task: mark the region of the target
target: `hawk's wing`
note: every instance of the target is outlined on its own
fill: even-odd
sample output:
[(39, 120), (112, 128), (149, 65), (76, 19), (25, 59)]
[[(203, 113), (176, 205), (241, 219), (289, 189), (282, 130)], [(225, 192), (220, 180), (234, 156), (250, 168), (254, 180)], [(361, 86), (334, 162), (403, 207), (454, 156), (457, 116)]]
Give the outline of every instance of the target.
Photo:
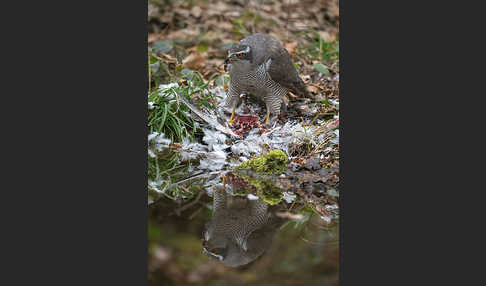
[(304, 83), (298, 74), (294, 66), (286, 49), (285, 49), (279, 45), (280, 47), (279, 49), (275, 48), (269, 49), (271, 53), (266, 63), (266, 69), (272, 80), (287, 88), (294, 93), (298, 95), (305, 96), (307, 95), (306, 87)]
[(251, 46), (253, 55), (252, 63), (257, 66), (264, 64), (267, 72), (274, 81), (287, 88), (296, 94), (304, 96), (308, 94), (304, 83), (298, 74), (290, 58), (290, 56), (286, 49), (282, 46), (278, 40), (269, 36), (262, 34), (254, 34), (240, 41), (240, 43)]

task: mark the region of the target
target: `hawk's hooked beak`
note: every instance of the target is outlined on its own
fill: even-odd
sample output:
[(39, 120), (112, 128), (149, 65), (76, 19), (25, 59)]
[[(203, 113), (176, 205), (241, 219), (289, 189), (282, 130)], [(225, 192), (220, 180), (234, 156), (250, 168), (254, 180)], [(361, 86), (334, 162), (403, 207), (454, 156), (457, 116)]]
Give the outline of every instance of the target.
[(227, 57), (224, 62), (224, 68), (225, 72), (227, 72), (227, 68), (230, 63), (231, 65), (231, 55)]

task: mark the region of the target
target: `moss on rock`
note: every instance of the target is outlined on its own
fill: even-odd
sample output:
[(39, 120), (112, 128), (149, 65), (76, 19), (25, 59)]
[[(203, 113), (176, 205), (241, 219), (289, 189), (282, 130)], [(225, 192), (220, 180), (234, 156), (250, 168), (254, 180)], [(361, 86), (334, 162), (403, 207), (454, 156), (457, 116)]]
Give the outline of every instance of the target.
[(243, 169), (249, 169), (254, 171), (259, 174), (280, 174), (285, 172), (288, 162), (288, 158), (284, 151), (278, 150), (272, 150), (265, 155), (257, 157), (253, 159), (247, 161), (234, 168), (234, 170)]

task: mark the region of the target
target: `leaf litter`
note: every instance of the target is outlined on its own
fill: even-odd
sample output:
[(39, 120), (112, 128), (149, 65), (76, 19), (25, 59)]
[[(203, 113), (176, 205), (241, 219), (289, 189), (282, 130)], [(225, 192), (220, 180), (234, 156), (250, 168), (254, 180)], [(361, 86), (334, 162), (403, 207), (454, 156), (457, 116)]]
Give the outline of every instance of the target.
[[(176, 153), (180, 162), (191, 162), (189, 177), (197, 179), (197, 172), (212, 173), (203, 181), (203, 186), (209, 193), (216, 187), (223, 187), (222, 177), (232, 178), (235, 186), (244, 184), (232, 175), (231, 169), (246, 161), (275, 149), (285, 151), (290, 161), (287, 172), (278, 177), (276, 184), (284, 189), (284, 201), (289, 201), (293, 194), (317, 206), (336, 205), (339, 192), (339, 63), (334, 43), (338, 40), (339, 20), (337, 1), (314, 2), (310, 5), (303, 5), (297, 1), (267, 3), (245, 2), (248, 7), (229, 4), (224, 1), (197, 2), (174, 1), (168, 10), (162, 5), (149, 4), (149, 43), (159, 59), (156, 76), (172, 80), (156, 86), (160, 93), (181, 87), (181, 82), (173, 76), (178, 74), (178, 67), (194, 70), (203, 77), (209, 85), (206, 89), (191, 93), (190, 100), (182, 96), (171, 95), (168, 100), (182, 101), (189, 110), (182, 112), (194, 119), (194, 127), (201, 133), (193, 139), (184, 138), (176, 143), (162, 132), (149, 133), (148, 157), (154, 158), (167, 151)], [(236, 111), (237, 115), (233, 124), (227, 124), (229, 111), (222, 108), (228, 86), (228, 79), (222, 66), (226, 52), (236, 41), (254, 32), (262, 32), (278, 38), (286, 48), (313, 98), (300, 98), (290, 93), (285, 98), (288, 108), (275, 125), (268, 129), (263, 128), (260, 123), (265, 114), (265, 107), (245, 97)], [(205, 97), (213, 98), (216, 110), (201, 105)], [(153, 180), (150, 186), (159, 190), (164, 183), (160, 180)], [(154, 103), (149, 100), (147, 109), (154, 110)]]

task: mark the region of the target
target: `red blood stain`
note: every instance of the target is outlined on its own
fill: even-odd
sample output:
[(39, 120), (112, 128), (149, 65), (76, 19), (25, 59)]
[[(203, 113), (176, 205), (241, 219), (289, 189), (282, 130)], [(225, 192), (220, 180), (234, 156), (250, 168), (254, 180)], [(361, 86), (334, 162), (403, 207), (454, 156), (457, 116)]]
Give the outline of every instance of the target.
[(235, 115), (234, 120), (234, 122), (230, 124), (230, 128), (237, 134), (242, 137), (246, 137), (250, 131), (254, 128), (262, 128), (262, 127), (257, 116), (250, 116), (252, 115), (247, 116)]

